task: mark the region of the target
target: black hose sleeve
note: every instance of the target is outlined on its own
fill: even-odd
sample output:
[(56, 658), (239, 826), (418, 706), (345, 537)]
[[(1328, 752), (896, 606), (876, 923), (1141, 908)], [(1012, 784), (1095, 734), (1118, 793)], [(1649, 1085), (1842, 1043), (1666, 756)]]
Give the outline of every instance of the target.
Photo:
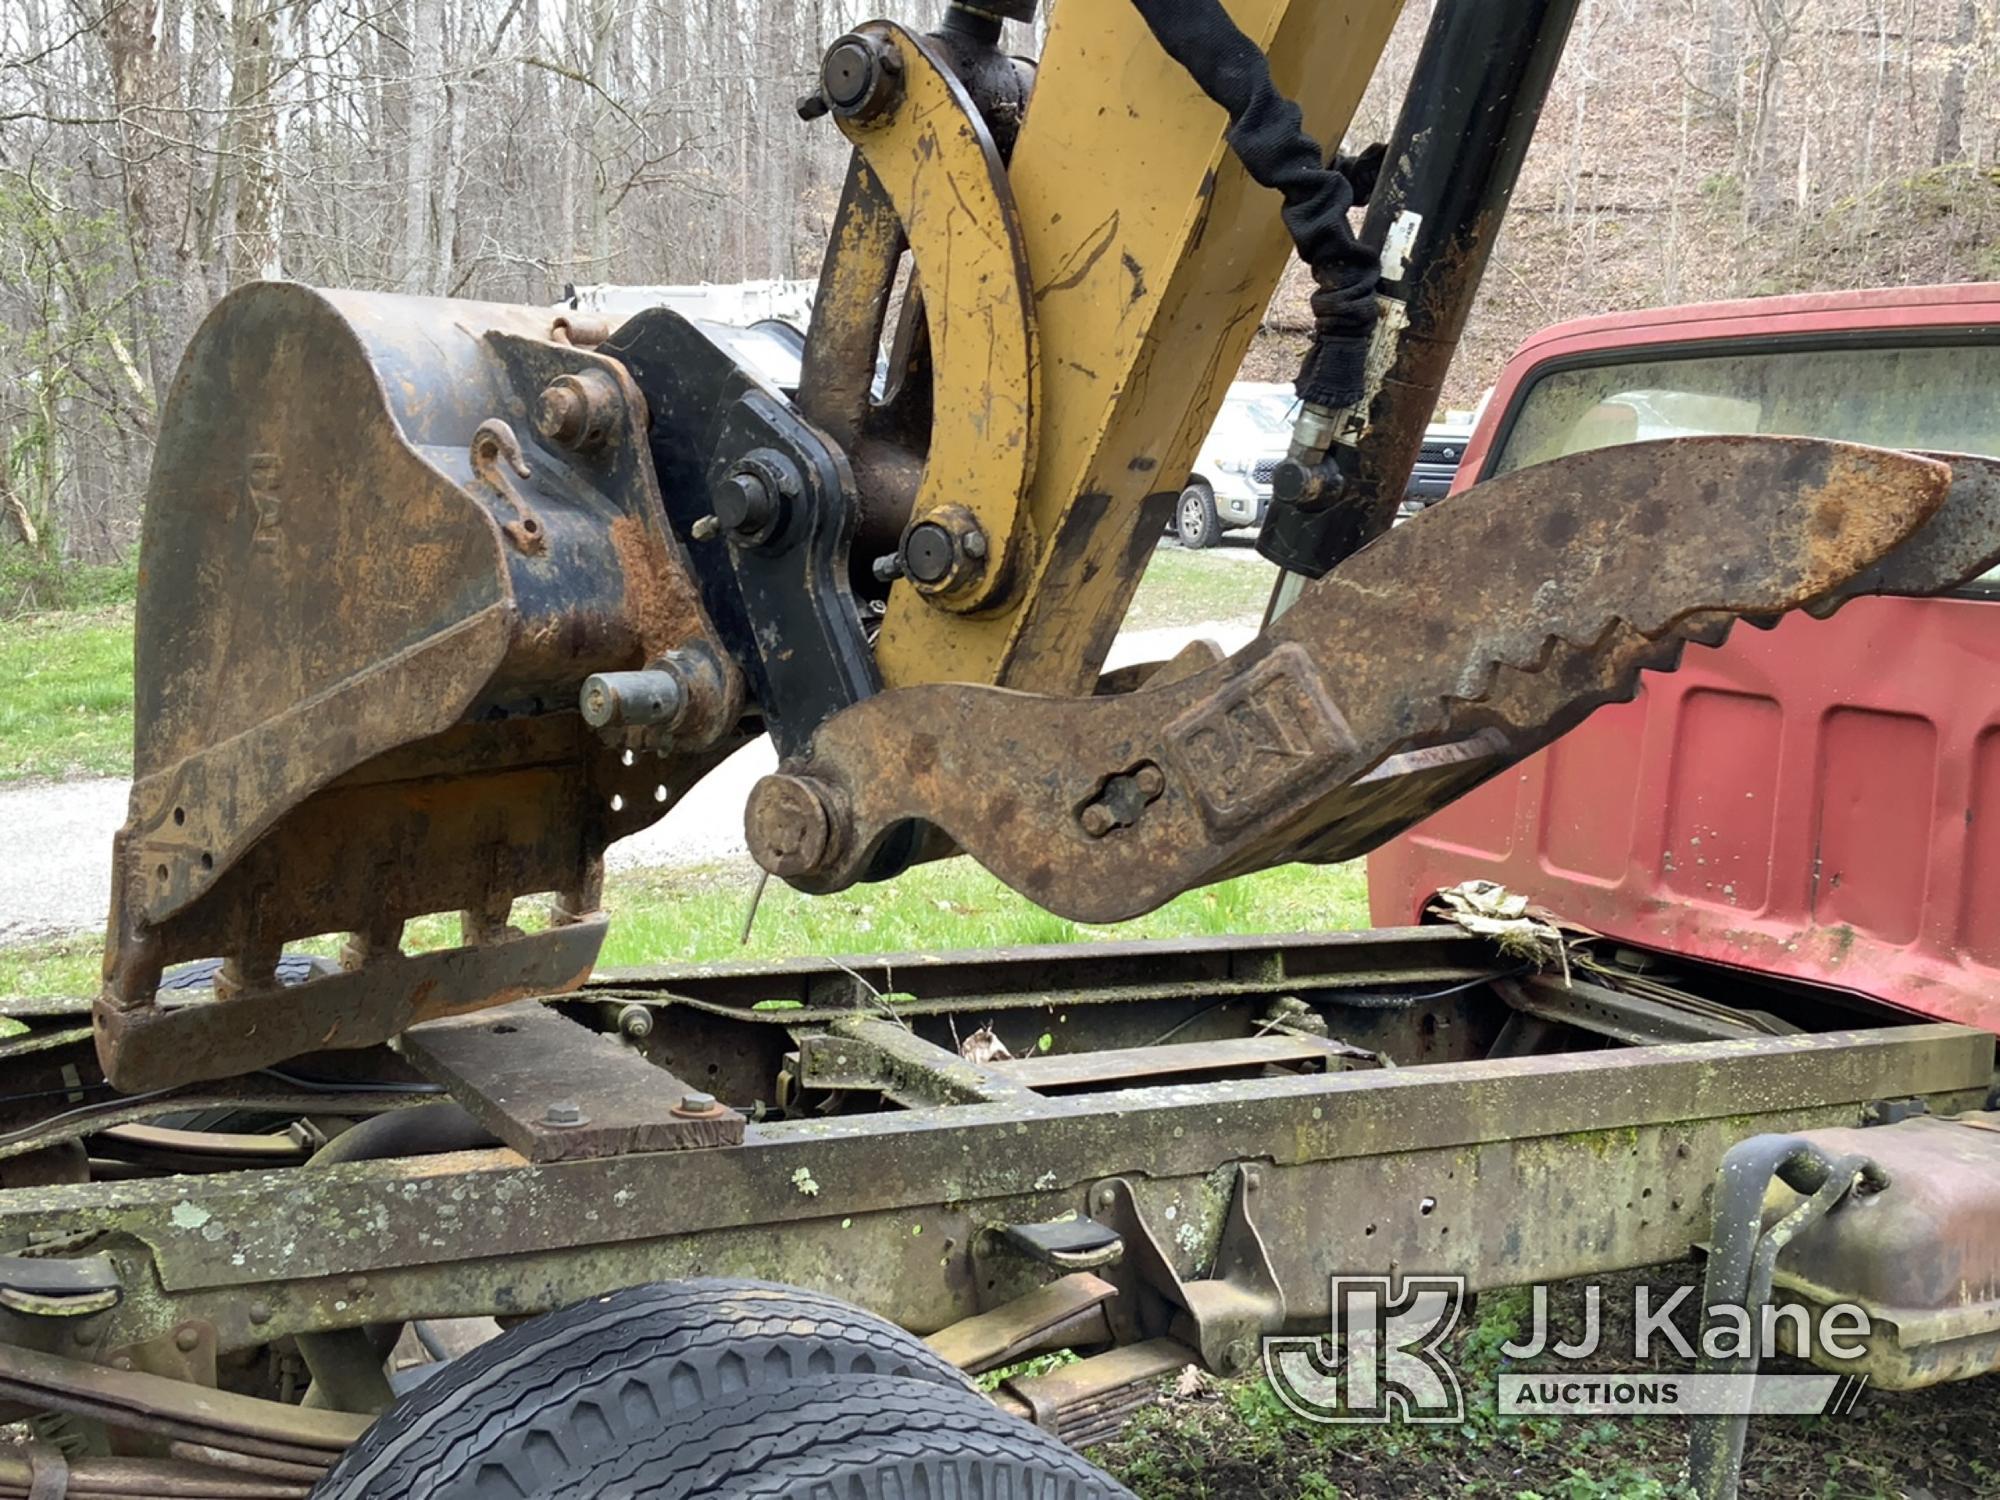
[(1347, 179), (1352, 190), (1355, 205), (1363, 207), (1369, 205), (1386, 159), (1387, 143), (1377, 142), (1352, 155), (1337, 152), (1333, 161), (1334, 169)]
[(1312, 405), (1346, 407), (1362, 399), (1368, 342), (1378, 313), (1374, 295), (1379, 275), (1379, 256), (1356, 236), (1346, 217), (1358, 199), (1351, 183), (1304, 130), (1301, 109), (1277, 90), (1264, 54), (1232, 21), (1219, 0), (1132, 0), (1161, 46), (1229, 116), (1228, 142), (1253, 179), (1284, 197), (1283, 220), (1320, 289), (1312, 297), (1316, 336), (1295, 384), (1299, 397)]

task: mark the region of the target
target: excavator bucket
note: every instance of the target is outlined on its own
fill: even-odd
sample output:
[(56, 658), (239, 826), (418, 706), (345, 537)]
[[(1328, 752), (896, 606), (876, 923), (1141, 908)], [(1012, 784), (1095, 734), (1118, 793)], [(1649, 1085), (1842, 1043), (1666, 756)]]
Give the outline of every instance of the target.
[[(741, 691), (665, 522), (647, 450), (644, 404), (622, 366), (571, 341), (549, 310), (270, 285), (251, 285), (220, 302), (194, 338), (165, 406), (144, 527), (137, 620), (135, 780), (117, 851), (98, 1035), (106, 1076), (128, 1091), (243, 1070), (319, 1048), (377, 1040), (418, 1020), (581, 982), (604, 933), (597, 909), (604, 846), (657, 818), (735, 733)], [(677, 725), (686, 754), (637, 766), (632, 734), (594, 732), (574, 710), (585, 679), (671, 659), (683, 666), (693, 708)], [(343, 935), (342, 971), (287, 990), (274, 973), (283, 945), (328, 932)], [(166, 1008), (155, 991), (168, 964), (221, 957), (214, 1002)], [(438, 911), (459, 914), (457, 943), (406, 955), (405, 924)], [(515, 897), (553, 892), (553, 924), (528, 934), (509, 924)]]

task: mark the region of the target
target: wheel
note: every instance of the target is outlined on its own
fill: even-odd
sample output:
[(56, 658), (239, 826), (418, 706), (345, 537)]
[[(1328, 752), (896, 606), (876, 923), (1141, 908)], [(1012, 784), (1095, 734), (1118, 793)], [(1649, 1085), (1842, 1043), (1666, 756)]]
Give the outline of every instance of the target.
[(1212, 488), (1204, 479), (1192, 478), (1182, 492), (1175, 515), (1176, 533), (1182, 546), (1191, 549), (1202, 549), (1215, 545), (1222, 531)]
[(750, 1394), (787, 1384), (853, 1374), (903, 1377), (930, 1388), (969, 1391), (960, 1372), (909, 1333), (843, 1302), (799, 1289), (741, 1280), (702, 1279), (629, 1288), (526, 1322), (449, 1364), (393, 1405), (313, 1490), (314, 1500), (520, 1500), (554, 1470), (608, 1461), (677, 1416), (718, 1402), (734, 1407)]
[(1130, 1492), (1073, 1450), (970, 1390), (902, 1378), (849, 1376), (793, 1384), (670, 1419), (643, 1439), (604, 1461), (547, 1475), (533, 1500), (585, 1495), (604, 1500), (679, 1500), (696, 1495), (731, 1500), (900, 1500), (913, 1496), (1015, 1496), (1046, 1500), (1130, 1500)]
[[(158, 986), (159, 991), (183, 991), (213, 988), (216, 976), (224, 965), (222, 959), (206, 959), (180, 965), (164, 972)], [(335, 961), (308, 954), (283, 954), (275, 965), (275, 976), (282, 985), (297, 985), (313, 979), (340, 972), (340, 966)]]

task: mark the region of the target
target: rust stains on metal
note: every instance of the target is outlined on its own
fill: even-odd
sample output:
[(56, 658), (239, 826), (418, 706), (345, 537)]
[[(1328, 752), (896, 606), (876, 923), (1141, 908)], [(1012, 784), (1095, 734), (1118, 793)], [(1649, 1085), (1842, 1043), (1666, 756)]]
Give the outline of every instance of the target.
[[(1704, 627), (1719, 614), (1775, 614), (1814, 600), (1888, 552), (1938, 508), (1950, 475), (1944, 465), (1909, 455), (1817, 440), (1719, 437), (1637, 444), (1573, 456), (1502, 477), (1395, 530), (1307, 589), (1297, 605), (1236, 656), (1197, 675), (1118, 697), (1061, 700), (944, 684), (888, 693), (846, 710), (820, 728), (808, 757), (788, 767), (836, 816), (822, 859), (792, 881), (807, 891), (837, 889), (858, 879), (887, 831), (912, 818), (934, 825), (1010, 885), (1061, 914), (1085, 921), (1117, 921), (1149, 910), (1188, 888), (1300, 856), (1349, 858), (1546, 743), (1678, 651), (1684, 626)], [(1114, 817), (1078, 818), (1112, 778), (1143, 762), (1165, 771), (1165, 789)], [(1387, 757), (1460, 742), (1490, 729), (1483, 759), (1412, 762), (1414, 775), (1363, 779)], [(777, 854), (751, 847), (770, 869)]]
[[(498, 914), (478, 931), (499, 932), (513, 896), (554, 890), (569, 914), (594, 910), (605, 843), (656, 818), (735, 733), (742, 679), (708, 623), (683, 556), (669, 534), (646, 446), (646, 403), (619, 364), (552, 338), (547, 311), (259, 284), (227, 297), (199, 332), (163, 416), (141, 554), (134, 791), (118, 842), (105, 990), (98, 1012), (114, 1080), (180, 1080), (235, 1071), (237, 1054), (218, 1036), (215, 1057), (192, 1056), (154, 1005), (163, 965), (221, 955), (228, 1022), (249, 1052), (274, 1062), (335, 1031), (346, 1046), (381, 1039), (418, 1014), (493, 1000), (580, 979), (589, 955), (510, 979), (507, 962), (458, 961), (449, 979), (398, 969), (404, 923), (430, 911)], [(581, 682), (595, 671), (633, 669), (684, 649), (702, 657), (705, 712), (685, 764), (634, 771), (583, 731), (574, 711)], [(355, 972), (286, 993), (272, 975), (285, 941), (343, 932)], [(583, 423), (547, 438), (533, 424), (551, 387), (577, 395)], [(307, 993), (336, 1005), (319, 1029), (297, 1012)]]

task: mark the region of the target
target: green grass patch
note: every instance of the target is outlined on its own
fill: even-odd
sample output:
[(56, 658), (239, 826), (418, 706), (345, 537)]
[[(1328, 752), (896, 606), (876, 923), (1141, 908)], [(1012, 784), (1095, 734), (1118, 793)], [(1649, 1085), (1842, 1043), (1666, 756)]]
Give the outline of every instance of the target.
[(137, 595), (137, 549), (121, 561), (109, 564), (91, 564), (43, 558), (18, 547), (0, 547), (0, 621), (42, 612), (93, 609), (133, 602)]
[[(600, 966), (619, 967), (717, 960), (924, 951), (1107, 939), (1354, 929), (1367, 925), (1365, 877), (1360, 863), (1324, 868), (1297, 866), (1266, 872), (1184, 895), (1149, 916), (1117, 926), (1085, 926), (1048, 915), (968, 861), (956, 860), (913, 869), (895, 880), (826, 897), (806, 897), (774, 881), (766, 890), (746, 945), (740, 941), (756, 879), (743, 867), (616, 872), (607, 880), (604, 905), (613, 918)], [(102, 937), (85, 933), (0, 949), (0, 996), (83, 995), (96, 989)], [(456, 918), (432, 915), (409, 925), (404, 946), (415, 951), (456, 942)], [(288, 944), (290, 950), (332, 955), (335, 939)], [(539, 917), (525, 901), (516, 907), (516, 923), (532, 929)]]
[[(0, 700), (0, 782), (96, 775), (129, 775), (132, 738), (132, 569), (128, 564), (93, 568), (74, 564), (55, 574), (32, 573), (18, 560), (0, 569), (0, 675), (9, 687)], [(1271, 568), (1166, 544), (1156, 551), (1127, 620), (1131, 629), (1259, 618), (1270, 593)], [(12, 607), (22, 599), (63, 601), (69, 607), (44, 613), (16, 614)]]
[(29, 616), (0, 621), (0, 678), (7, 686), (0, 698), (0, 783), (25, 779), (129, 774), (133, 733), (132, 613), (128, 605), (93, 610)]
[(98, 988), (103, 946), (103, 934), (92, 931), (11, 946), (0, 946), (0, 997), (86, 996), (94, 994)]
[(1241, 555), (1243, 549), (1226, 543), (1214, 550), (1190, 551), (1171, 543), (1160, 546), (1153, 555), (1126, 619), (1126, 628), (1143, 629), (1217, 621), (1257, 620), (1262, 617), (1273, 587), (1275, 568), (1259, 559), (1251, 562)]
[(826, 896), (805, 896), (776, 881), (768, 883), (746, 943), (739, 941), (756, 883), (755, 872), (741, 867), (624, 872), (609, 879), (604, 902), (613, 920), (600, 963), (606, 967), (727, 959), (927, 951), (1099, 940), (1349, 929), (1367, 926), (1366, 884), (1362, 865), (1280, 868), (1185, 894), (1150, 915), (1116, 926), (1088, 926), (1051, 915), (1010, 890), (970, 861), (961, 859), (918, 867), (893, 880)]

